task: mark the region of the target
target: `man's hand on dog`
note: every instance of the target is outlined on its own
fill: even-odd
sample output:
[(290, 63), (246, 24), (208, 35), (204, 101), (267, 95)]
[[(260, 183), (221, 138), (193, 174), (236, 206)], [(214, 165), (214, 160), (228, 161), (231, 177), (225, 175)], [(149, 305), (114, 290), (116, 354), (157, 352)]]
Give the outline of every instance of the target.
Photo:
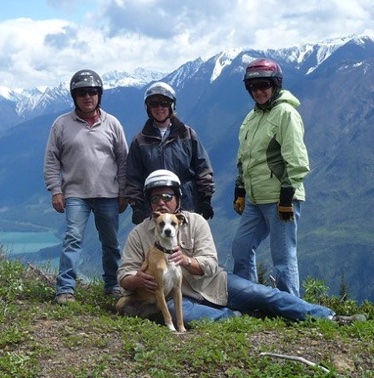
[[(135, 286), (137, 286), (133, 289), (142, 288), (151, 293), (153, 293), (157, 290), (158, 286), (153, 276), (145, 273), (146, 268), (145, 266), (138, 270), (135, 276), (133, 276)], [(189, 258), (185, 255), (183, 253), (179, 246), (174, 248), (174, 252), (168, 257), (169, 261), (181, 266), (186, 267), (189, 263)]]
[[(136, 288), (143, 288), (150, 293), (154, 293), (158, 287), (158, 285), (155, 280), (153, 276), (145, 273), (146, 267), (144, 266), (139, 270), (134, 277), (135, 283)], [(169, 261), (181, 266), (186, 267), (189, 263), (189, 258), (185, 255), (183, 253), (179, 246), (176, 246), (173, 253), (168, 257)]]
[(202, 269), (199, 264), (194, 263), (192, 262), (197, 260), (184, 254), (179, 246), (178, 246), (173, 249), (174, 253), (169, 256), (169, 261), (181, 266), (188, 270), (190, 274), (199, 275), (205, 274), (204, 273)]
[(183, 267), (185, 267), (188, 265), (189, 261), (188, 257), (184, 254), (183, 253), (179, 246), (177, 246), (173, 248), (173, 252), (174, 251), (168, 258), (169, 262), (172, 262)]
[[(137, 289), (142, 288), (148, 292), (153, 293), (157, 290), (158, 286), (153, 276), (145, 273), (146, 267), (142, 266), (141, 270), (138, 270), (135, 276), (133, 276), (133, 285), (132, 291)], [(184, 254), (179, 246), (173, 248), (174, 252), (168, 257), (169, 261), (181, 266), (184, 267), (188, 266), (190, 261), (189, 257)], [(199, 271), (195, 274), (201, 274)]]
[(136, 280), (136, 284), (137, 288), (142, 288), (151, 293), (153, 293), (157, 290), (158, 286), (153, 276), (146, 273), (143, 271), (147, 268), (146, 267), (142, 267), (141, 269), (137, 271), (136, 275), (134, 277), (135, 282)]

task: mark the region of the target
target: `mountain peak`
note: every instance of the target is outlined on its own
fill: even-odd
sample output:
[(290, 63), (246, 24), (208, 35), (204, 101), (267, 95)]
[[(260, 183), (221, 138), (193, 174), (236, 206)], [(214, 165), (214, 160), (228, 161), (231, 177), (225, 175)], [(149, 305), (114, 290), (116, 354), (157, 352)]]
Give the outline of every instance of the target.
[[(302, 67), (305, 74), (311, 74), (335, 52), (340, 48), (350, 43), (359, 46), (369, 46), (368, 52), (362, 52), (363, 57), (371, 53), (370, 42), (374, 42), (374, 31), (370, 30), (365, 34), (329, 39), (316, 43), (306, 43), (276, 50), (271, 49), (265, 50), (260, 50), (233, 48), (222, 51), (210, 58), (204, 60), (200, 57), (192, 61), (187, 62), (171, 73), (155, 71), (139, 67), (130, 73), (116, 70), (103, 74), (104, 89), (111, 89), (119, 87), (129, 87), (142, 88), (153, 81), (165, 80), (177, 88), (182, 89), (187, 79), (192, 77), (203, 68), (203, 72), (198, 74), (205, 77), (208, 71), (210, 83), (215, 82), (222, 73), (240, 54), (244, 65), (261, 56), (266, 56), (278, 60), (282, 63), (288, 63), (294, 65), (298, 68)], [(0, 98), (11, 103), (21, 120), (25, 120), (24, 113), (28, 113), (28, 117), (44, 113), (47, 104), (60, 95), (60, 106), (54, 110), (65, 109), (71, 102), (69, 91), (69, 82), (67, 81), (54, 88), (12, 89), (0, 86)], [(11, 120), (0, 126), (5, 129), (18, 120)]]
[(135, 69), (132, 73), (113, 71), (107, 73), (102, 76), (104, 84), (104, 89), (109, 89), (119, 87), (142, 87), (153, 81), (157, 81), (164, 77), (166, 74), (162, 72), (154, 71), (146, 69), (140, 67)]

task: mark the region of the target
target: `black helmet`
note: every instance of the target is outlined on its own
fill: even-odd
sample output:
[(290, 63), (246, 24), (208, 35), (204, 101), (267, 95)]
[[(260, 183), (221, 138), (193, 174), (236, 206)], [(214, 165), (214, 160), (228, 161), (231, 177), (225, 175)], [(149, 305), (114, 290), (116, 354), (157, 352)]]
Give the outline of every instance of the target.
[(278, 63), (271, 59), (265, 58), (261, 58), (253, 61), (247, 66), (243, 81), (244, 81), (247, 90), (248, 90), (247, 86), (250, 80), (259, 79), (270, 79), (278, 89), (281, 89), (282, 87), (283, 76), (281, 68)]
[(174, 192), (174, 193), (179, 200), (182, 195), (182, 193), (180, 180), (177, 175), (170, 171), (165, 169), (161, 169), (153, 172), (146, 178), (144, 185), (144, 194), (146, 199), (149, 200), (152, 190), (157, 187), (170, 187)]
[(98, 107), (100, 104), (103, 91), (103, 83), (99, 75), (95, 71), (88, 69), (83, 69), (76, 72), (71, 79), (70, 84), (70, 92), (76, 107), (75, 98), (75, 90), (82, 88), (97, 88), (99, 91), (99, 96)]

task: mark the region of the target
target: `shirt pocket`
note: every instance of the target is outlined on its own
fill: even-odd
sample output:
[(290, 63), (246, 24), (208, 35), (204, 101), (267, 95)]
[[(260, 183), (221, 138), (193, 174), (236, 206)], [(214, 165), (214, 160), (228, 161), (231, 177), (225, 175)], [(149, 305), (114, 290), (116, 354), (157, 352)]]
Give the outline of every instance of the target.
[(190, 239), (188, 240), (180, 240), (180, 247), (187, 256), (193, 256), (194, 254), (194, 240)]

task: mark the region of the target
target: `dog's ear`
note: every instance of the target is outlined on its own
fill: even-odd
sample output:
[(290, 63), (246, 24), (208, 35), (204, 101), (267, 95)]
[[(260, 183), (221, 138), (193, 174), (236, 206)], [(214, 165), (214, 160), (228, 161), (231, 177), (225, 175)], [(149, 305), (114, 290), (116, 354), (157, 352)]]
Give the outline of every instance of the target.
[(186, 223), (185, 222), (186, 220), (184, 215), (181, 213), (176, 213), (175, 215), (178, 219), (180, 224)]
[(154, 220), (155, 220), (162, 214), (159, 212), (153, 212), (152, 215)]

